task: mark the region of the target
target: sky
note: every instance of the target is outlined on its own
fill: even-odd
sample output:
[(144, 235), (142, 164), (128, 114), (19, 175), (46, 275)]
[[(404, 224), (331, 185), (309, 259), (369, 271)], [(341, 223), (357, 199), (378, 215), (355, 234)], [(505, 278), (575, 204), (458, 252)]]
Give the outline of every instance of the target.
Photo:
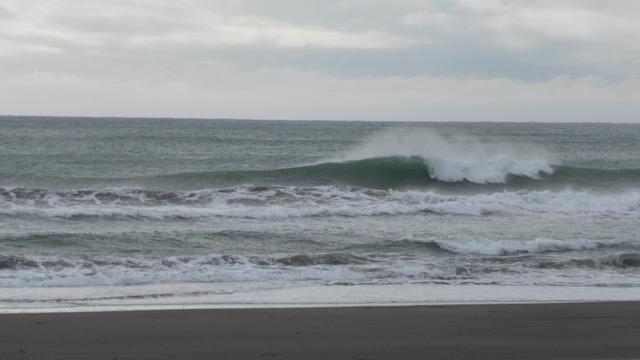
[(422, 0), (371, 1), (367, 0), (82, 0), (0, 0), (0, 114), (25, 115), (166, 117), (418, 121), (513, 121), (640, 122), (640, 1), (622, 0)]

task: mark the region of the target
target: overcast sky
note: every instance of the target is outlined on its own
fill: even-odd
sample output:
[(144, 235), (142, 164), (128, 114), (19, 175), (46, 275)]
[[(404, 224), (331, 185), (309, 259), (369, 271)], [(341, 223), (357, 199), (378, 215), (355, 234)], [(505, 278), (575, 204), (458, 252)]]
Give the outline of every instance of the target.
[(0, 114), (290, 119), (451, 121), (613, 121), (640, 122), (640, 0), (546, 0), (526, 1), (490, 0), (397, 1), (339, 0), (215, 0), (0, 0)]

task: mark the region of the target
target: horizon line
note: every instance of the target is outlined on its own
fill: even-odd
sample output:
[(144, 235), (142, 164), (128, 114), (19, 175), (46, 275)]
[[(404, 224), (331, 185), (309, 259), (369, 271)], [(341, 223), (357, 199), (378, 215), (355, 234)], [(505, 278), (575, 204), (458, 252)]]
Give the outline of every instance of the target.
[(264, 118), (202, 117), (155, 116), (139, 116), (76, 115), (28, 115), (6, 114), (0, 114), (0, 119), (13, 118), (29, 118), (52, 119), (87, 119), (98, 120), (102, 119), (143, 120), (187, 120), (210, 121), (251, 121), (294, 122), (351, 122), (374, 123), (466, 123), (515, 124), (617, 124), (640, 125), (640, 122), (622, 121), (522, 121), (502, 121), (498, 120), (494, 121), (481, 120), (477, 121), (465, 120), (360, 120), (338, 119), (292, 119), (280, 118), (276, 119)]

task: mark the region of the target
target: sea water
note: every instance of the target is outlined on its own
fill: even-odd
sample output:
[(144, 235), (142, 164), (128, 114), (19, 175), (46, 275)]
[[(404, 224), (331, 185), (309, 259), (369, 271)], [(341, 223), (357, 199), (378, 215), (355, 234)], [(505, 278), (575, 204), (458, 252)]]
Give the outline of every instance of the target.
[(640, 124), (401, 123), (156, 119), (56, 118), (2, 117), (0, 121), (0, 309), (104, 305), (221, 304), (270, 304), (413, 303), (444, 301), (627, 299), (640, 297)]

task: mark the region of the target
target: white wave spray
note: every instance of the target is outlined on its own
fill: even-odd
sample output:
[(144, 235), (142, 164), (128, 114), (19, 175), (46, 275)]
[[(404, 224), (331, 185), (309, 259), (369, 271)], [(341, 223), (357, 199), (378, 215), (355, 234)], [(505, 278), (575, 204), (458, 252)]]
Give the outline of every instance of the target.
[(454, 136), (446, 136), (432, 130), (420, 129), (394, 129), (375, 134), (338, 160), (345, 161), (394, 156), (420, 157), (428, 167), (431, 177), (446, 182), (455, 182), (466, 181), (483, 184), (490, 183), (505, 183), (509, 175), (537, 178), (542, 174), (553, 174), (553, 166), (556, 162), (548, 152), (533, 145), (504, 143), (486, 143), (475, 137), (458, 135)]

